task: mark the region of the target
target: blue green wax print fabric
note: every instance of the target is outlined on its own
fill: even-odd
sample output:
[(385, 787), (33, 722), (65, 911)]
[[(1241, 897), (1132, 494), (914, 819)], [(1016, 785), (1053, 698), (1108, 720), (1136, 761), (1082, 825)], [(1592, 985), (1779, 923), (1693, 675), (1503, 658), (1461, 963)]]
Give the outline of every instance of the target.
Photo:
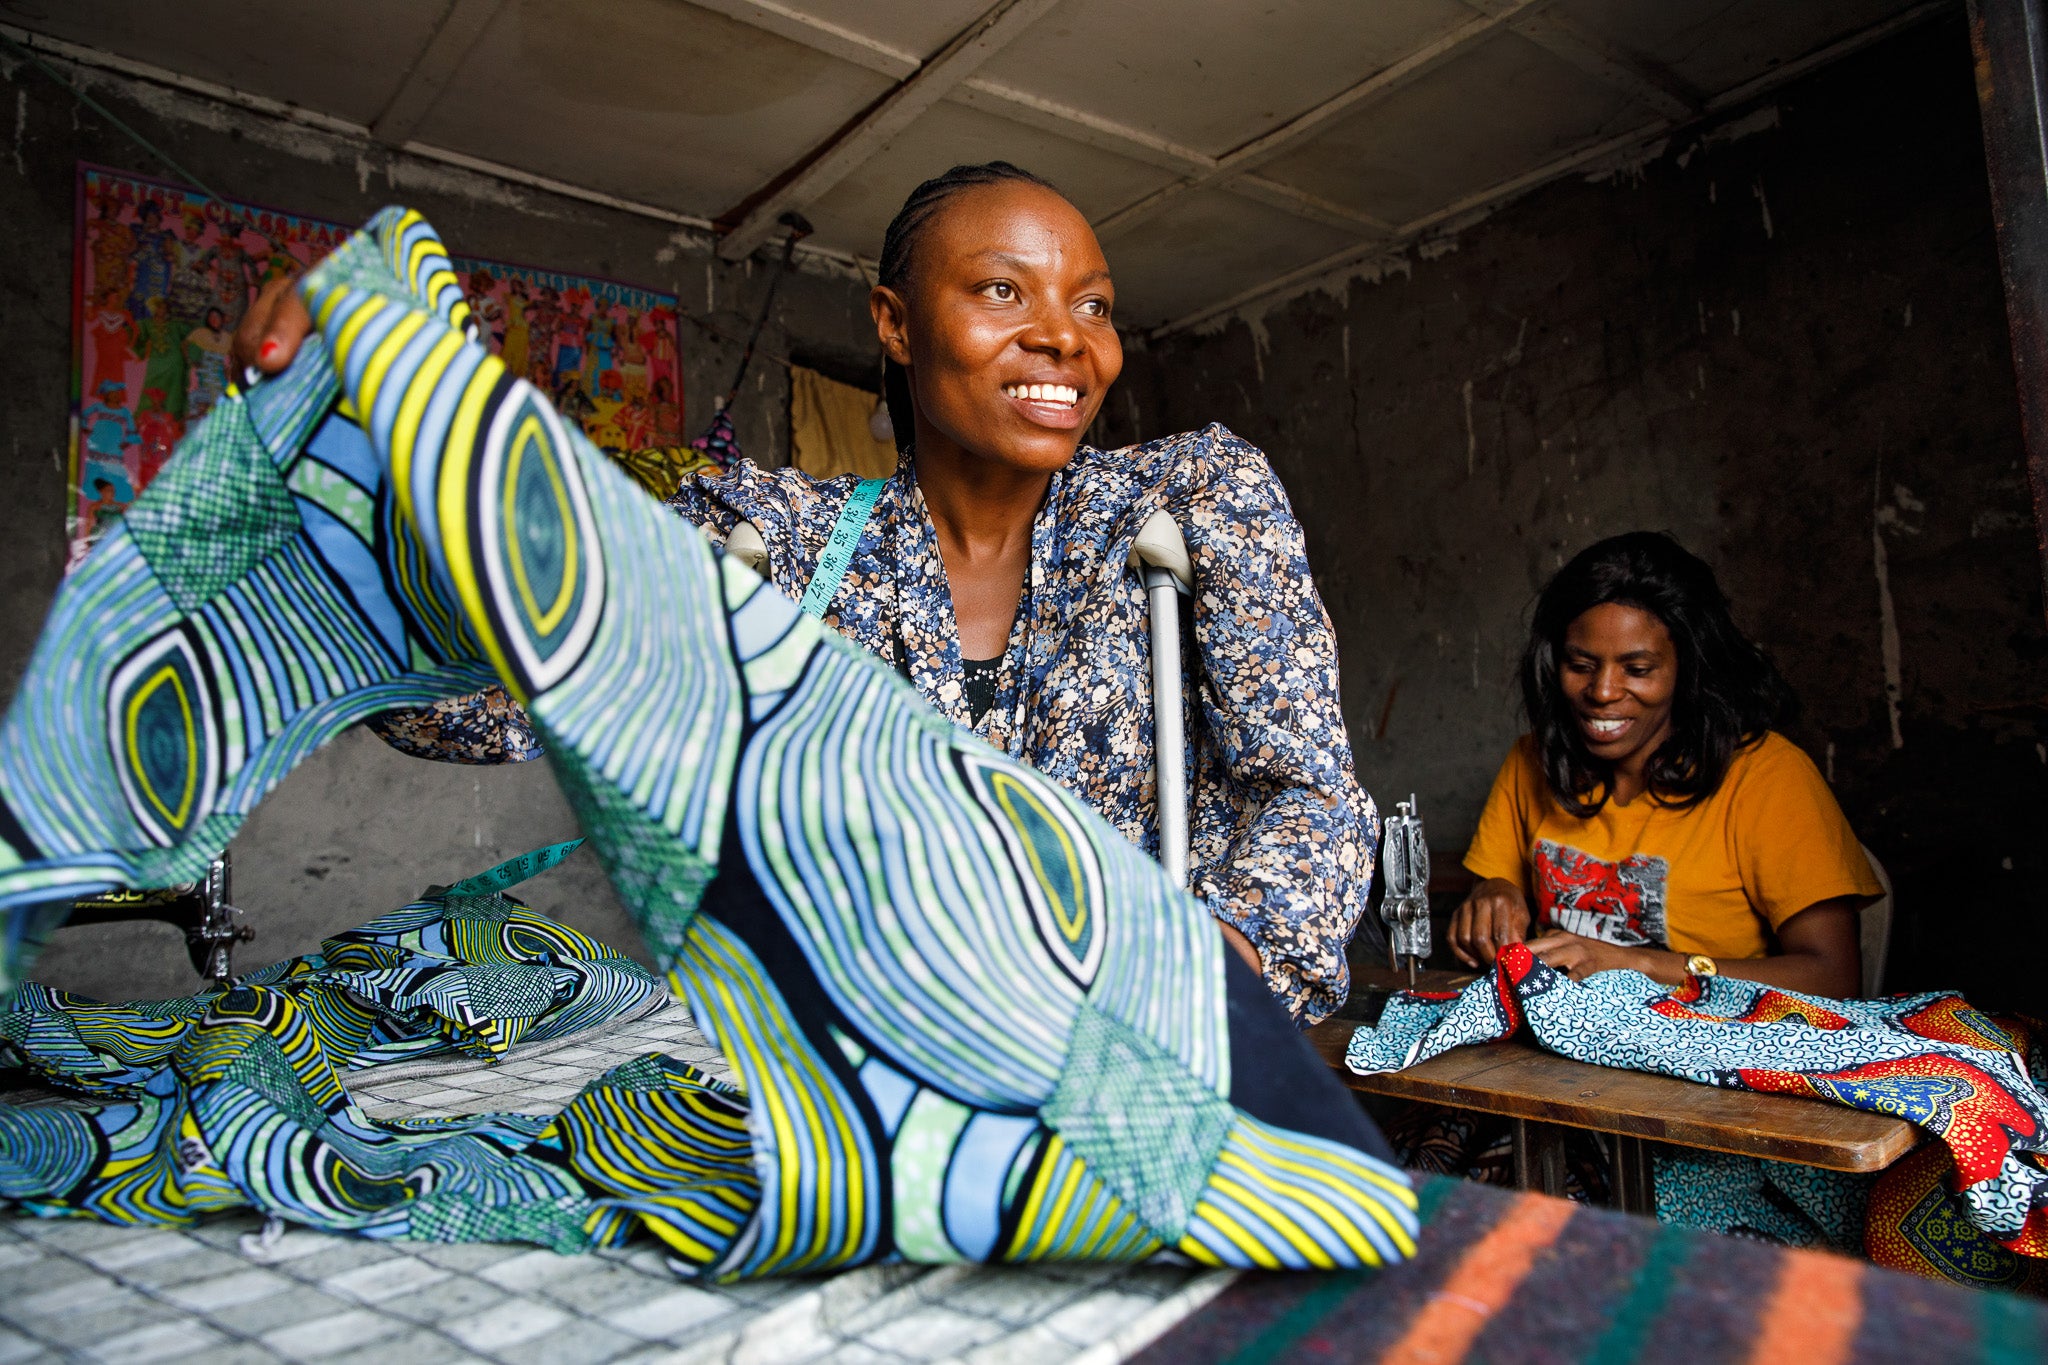
[[(818, 1271), (880, 1261), (1184, 1258), (1212, 1265), (1329, 1268), (1387, 1264), (1413, 1252), (1415, 1199), (1382, 1140), (1193, 900), (1074, 796), (927, 710), (887, 668), (826, 631), (642, 492), (467, 334), (467, 310), (440, 245), (419, 215), (390, 209), (310, 274), (302, 286), (317, 331), (286, 376), (225, 400), (62, 592), (0, 738), (0, 907), (8, 916), (10, 982), (61, 897), (191, 875), (295, 761), (354, 719), (499, 682), (525, 707), (622, 900), (745, 1093), (725, 1098), (652, 1062), (627, 1080), (623, 1116), (575, 1119), (574, 1161), (692, 1270), (727, 1278)], [(496, 1156), (475, 1156), (462, 1174), (496, 1219), (415, 1218), (405, 1236), (502, 1235), (538, 1199)], [(393, 1207), (443, 1187), (401, 1178), (378, 1186)], [(274, 1067), (265, 1093), (282, 1112), (304, 1103)], [(726, 1099), (744, 1115), (745, 1145), (724, 1144)]]
[[(0, 1196), (42, 1216), (86, 1216), (133, 1224), (185, 1224), (206, 1213), (243, 1206), (305, 1224), (381, 1238), (510, 1237), (572, 1251), (619, 1243), (637, 1227), (636, 1191), (603, 1178), (601, 1154), (640, 1128), (632, 1083), (651, 1068), (687, 1103), (696, 1136), (745, 1149), (744, 1106), (719, 1082), (669, 1059), (644, 1058), (596, 1080), (560, 1115), (495, 1114), (454, 1120), (371, 1121), (349, 1101), (342, 1075), (381, 1063), (453, 1052), (494, 1060), (516, 1044), (575, 1034), (595, 1024), (660, 1007), (668, 995), (641, 965), (487, 887), (458, 884), (324, 942), (320, 953), (263, 968), (228, 987), (177, 1000), (107, 1004), (25, 982), (0, 1007), (0, 1062), (81, 1098), (62, 1105), (0, 1106)], [(728, 1161), (718, 1176), (745, 1181), (745, 1164)]]

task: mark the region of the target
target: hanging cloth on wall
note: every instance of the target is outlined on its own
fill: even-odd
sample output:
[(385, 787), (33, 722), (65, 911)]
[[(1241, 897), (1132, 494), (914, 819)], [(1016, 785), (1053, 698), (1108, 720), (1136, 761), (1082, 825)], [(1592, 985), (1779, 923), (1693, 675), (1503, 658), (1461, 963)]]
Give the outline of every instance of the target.
[[(0, 732), (0, 986), (8, 986), (71, 897), (96, 889), (190, 878), (296, 761), (362, 715), (501, 683), (527, 709), (565, 793), (646, 942), (740, 1081), (744, 1102), (654, 1062), (614, 1081), (580, 1148), (625, 1211), (697, 1271), (731, 1279), (888, 1261), (1182, 1258), (1214, 1266), (1333, 1269), (1388, 1264), (1414, 1254), (1415, 1196), (1383, 1140), (1197, 902), (1075, 795), (931, 712), (889, 668), (823, 626), (647, 496), (476, 341), (441, 245), (419, 215), (387, 208), (301, 284), (317, 329), (286, 374), (223, 402), (61, 592)], [(338, 1179), (374, 1179), (379, 1219), (410, 1237), (559, 1239), (567, 1217), (498, 1136), (462, 1149), (462, 1180), (374, 1160), (304, 1104), (331, 1096), (320, 1076), (251, 1062), (233, 1100), (337, 1136), (318, 1156)], [(337, 529), (320, 507), (334, 480), (303, 477), (309, 461), (348, 481), (384, 515)], [(50, 1197), (68, 1172), (37, 1167), (10, 1188)], [(491, 1196), (446, 1210), (432, 1196), (457, 1187)]]
[(791, 464), (819, 480), (849, 473), (865, 479), (886, 479), (895, 472), (899, 457), (893, 443), (875, 439), (871, 422), (879, 397), (799, 366), (790, 367), (791, 418)]

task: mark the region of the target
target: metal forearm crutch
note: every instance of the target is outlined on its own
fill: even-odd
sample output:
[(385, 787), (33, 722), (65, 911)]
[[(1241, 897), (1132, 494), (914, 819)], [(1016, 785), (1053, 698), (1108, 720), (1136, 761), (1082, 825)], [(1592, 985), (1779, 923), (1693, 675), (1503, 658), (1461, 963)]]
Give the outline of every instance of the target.
[(1129, 566), (1139, 574), (1147, 594), (1152, 668), (1157, 805), (1160, 841), (1160, 862), (1177, 886), (1187, 887), (1190, 834), (1181, 664), (1180, 621), (1176, 594), (1192, 597), (1193, 565), (1180, 530), (1169, 512), (1155, 511), (1141, 529), (1129, 555)]
[[(1175, 593), (1192, 597), (1193, 565), (1178, 526), (1169, 513), (1160, 510), (1147, 519), (1127, 559), (1146, 587), (1152, 659), (1156, 780), (1161, 864), (1178, 886), (1187, 886), (1190, 844), (1179, 620)], [(757, 571), (766, 574), (766, 547), (756, 526), (741, 520), (727, 538), (726, 552)]]

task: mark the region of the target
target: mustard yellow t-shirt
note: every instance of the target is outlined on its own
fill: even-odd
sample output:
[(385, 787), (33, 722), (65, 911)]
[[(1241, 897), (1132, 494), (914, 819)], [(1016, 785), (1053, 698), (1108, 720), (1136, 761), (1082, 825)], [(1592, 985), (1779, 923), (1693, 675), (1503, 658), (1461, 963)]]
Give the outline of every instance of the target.
[(1591, 820), (1573, 817), (1549, 795), (1531, 735), (1518, 740), (1497, 776), (1464, 863), (1477, 877), (1510, 880), (1528, 897), (1537, 933), (1553, 927), (1623, 945), (1662, 945), (1679, 952), (1737, 959), (1764, 956), (1784, 922), (1816, 903), (1844, 896), (1877, 897), (1882, 890), (1822, 775), (1804, 752), (1775, 732), (1735, 756), (1719, 791), (1689, 810), (1672, 810), (1644, 794), (1624, 808), (1609, 800)]

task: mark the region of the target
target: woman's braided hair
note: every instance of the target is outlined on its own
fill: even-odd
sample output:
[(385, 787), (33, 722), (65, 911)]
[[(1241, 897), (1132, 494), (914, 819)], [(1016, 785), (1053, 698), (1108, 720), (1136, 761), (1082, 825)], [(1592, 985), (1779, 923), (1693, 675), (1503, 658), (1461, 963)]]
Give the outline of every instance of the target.
[[(963, 190), (1006, 183), (1026, 183), (1060, 193), (1051, 183), (1006, 161), (956, 165), (940, 175), (922, 182), (911, 192), (885, 232), (877, 282), (903, 293), (909, 276), (916, 238), (947, 200)], [(895, 361), (884, 358), (883, 391), (899, 452), (908, 452), (914, 441), (914, 407), (906, 372)]]

